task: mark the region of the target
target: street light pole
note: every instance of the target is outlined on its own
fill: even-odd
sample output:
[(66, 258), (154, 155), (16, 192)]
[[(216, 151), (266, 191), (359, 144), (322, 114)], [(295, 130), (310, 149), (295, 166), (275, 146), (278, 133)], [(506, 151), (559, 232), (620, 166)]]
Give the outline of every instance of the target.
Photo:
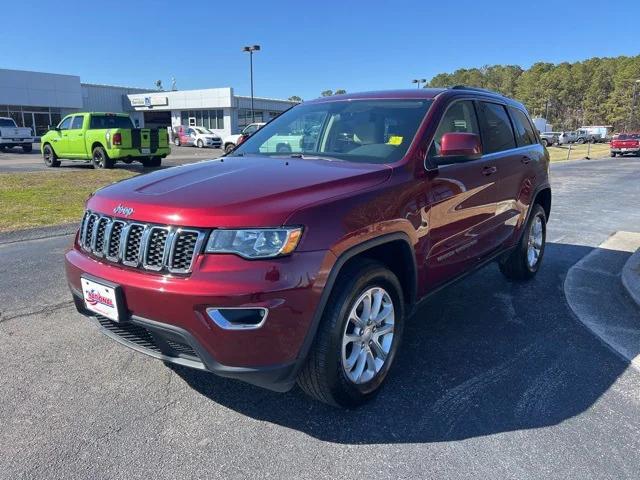
[(427, 80), (425, 79), (413, 79), (412, 82), (413, 83), (417, 84), (417, 88), (420, 88), (420, 86), (422, 83), (426, 84)]
[(633, 82), (633, 89), (632, 100), (631, 111), (629, 119), (628, 129), (630, 130), (633, 128), (633, 124), (635, 113), (636, 99), (637, 85), (640, 84), (640, 79), (638, 79)]
[(251, 109), (252, 123), (255, 123), (254, 102), (254, 97), (253, 74), (253, 67), (252, 56), (255, 51), (260, 51), (261, 49), (260, 45), (255, 45), (251, 46), (247, 46), (243, 47), (243, 51), (249, 53), (250, 57), (250, 77), (251, 99)]

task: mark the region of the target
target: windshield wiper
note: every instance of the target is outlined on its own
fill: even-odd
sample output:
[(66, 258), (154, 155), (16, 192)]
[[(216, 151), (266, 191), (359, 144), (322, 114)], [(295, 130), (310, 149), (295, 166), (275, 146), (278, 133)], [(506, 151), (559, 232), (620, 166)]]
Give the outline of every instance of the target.
[(331, 161), (344, 161), (338, 158), (320, 155), (319, 155), (312, 153), (306, 155), (301, 153), (297, 153), (289, 155), (290, 158), (294, 158), (307, 159), (316, 158)]

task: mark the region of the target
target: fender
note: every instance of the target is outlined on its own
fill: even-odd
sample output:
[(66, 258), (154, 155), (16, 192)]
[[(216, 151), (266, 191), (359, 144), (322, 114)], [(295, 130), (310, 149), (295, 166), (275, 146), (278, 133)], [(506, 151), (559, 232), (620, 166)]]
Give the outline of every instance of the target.
[(417, 282), (417, 262), (415, 256), (415, 250), (407, 234), (403, 232), (396, 232), (386, 234), (370, 239), (350, 248), (341, 254), (335, 262), (329, 274), (318, 305), (314, 313), (309, 330), (301, 347), (297, 357), (297, 364), (292, 376), (294, 380), (298, 372), (303, 365), (313, 342), (327, 303), (336, 281), (343, 267), (349, 260), (362, 253), (375, 247), (399, 240), (406, 243), (411, 252), (413, 276), (412, 282), (413, 286), (412, 291), (409, 292), (409, 307), (414, 304), (416, 300)]

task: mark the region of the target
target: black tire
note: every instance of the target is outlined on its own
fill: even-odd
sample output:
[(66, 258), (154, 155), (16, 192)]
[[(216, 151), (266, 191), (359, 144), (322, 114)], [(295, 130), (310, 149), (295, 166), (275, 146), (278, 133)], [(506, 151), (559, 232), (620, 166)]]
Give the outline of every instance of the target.
[(95, 169), (112, 169), (114, 165), (114, 161), (108, 157), (106, 152), (103, 147), (98, 146), (93, 149), (92, 156), (92, 163)]
[(585, 144), (586, 140), (583, 138), (578, 138), (575, 143), (580, 144)]
[[(543, 259), (546, 243), (546, 213), (540, 204), (533, 204), (529, 218), (524, 228), (520, 239), (517, 245), (509, 256), (499, 263), (500, 270), (508, 279), (518, 281), (528, 280), (534, 277), (539, 269)], [(529, 244), (532, 228), (536, 219), (540, 219), (542, 231), (542, 240), (535, 264), (531, 265), (528, 260)]]
[(617, 156), (617, 152), (611, 152), (611, 157), (615, 157)]
[(174, 145), (176, 146), (180, 146), (181, 144), (179, 137), (175, 137), (174, 140)]
[[(379, 391), (391, 367), (401, 340), (404, 323), (405, 309), (401, 285), (396, 276), (382, 264), (368, 259), (351, 264), (341, 273), (331, 293), (310, 352), (297, 378), (297, 382), (304, 392), (322, 402), (339, 407), (354, 408), (372, 399)], [(363, 292), (372, 287), (380, 287), (385, 289), (391, 298), (395, 312), (393, 336), (389, 351), (380, 370), (368, 382), (356, 384), (347, 377), (342, 359), (342, 340), (351, 310)]]
[(47, 167), (59, 167), (61, 162), (59, 160), (53, 149), (49, 144), (45, 144), (43, 148), (43, 158), (44, 162)]
[(0, 152), (4, 152), (8, 149), (7, 148), (5, 145), (0, 145)]
[(32, 144), (25, 144), (27, 145), (22, 145), (22, 149), (23, 153), (28, 153), (32, 152), (33, 147)]
[(196, 143), (196, 146), (199, 148), (203, 148), (204, 146), (204, 144), (202, 140), (200, 139), (198, 139)]
[(225, 153), (229, 153), (235, 148), (235, 144), (231, 143), (229, 143), (225, 145), (224, 148)]
[(549, 145), (549, 143), (547, 139), (543, 138), (541, 141), (541, 142), (544, 147), (548, 147)]
[(149, 168), (156, 168), (161, 166), (161, 161), (162, 161), (161, 157), (157, 156), (152, 157), (144, 159), (142, 162), (143, 166)]

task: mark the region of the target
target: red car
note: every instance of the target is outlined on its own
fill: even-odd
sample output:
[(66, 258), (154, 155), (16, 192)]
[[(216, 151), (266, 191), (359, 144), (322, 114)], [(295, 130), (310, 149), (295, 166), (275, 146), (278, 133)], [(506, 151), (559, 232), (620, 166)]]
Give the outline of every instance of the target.
[(611, 156), (616, 158), (617, 154), (621, 156), (628, 153), (636, 155), (640, 155), (640, 133), (623, 133), (616, 135), (614, 135), (610, 143)]
[[(254, 134), (227, 157), (146, 174), (101, 189), (89, 199), (73, 248), (66, 253), (66, 274), (78, 311), (94, 319), (106, 334), (125, 345), (162, 360), (239, 379), (277, 391), (287, 391), (296, 383), (317, 400), (351, 408), (376, 395), (392, 367), (405, 325), (418, 302), (487, 263), (497, 261), (507, 278), (517, 281), (529, 279), (539, 270), (545, 249), (546, 223), (551, 209), (551, 191), (548, 181), (548, 156), (523, 105), (495, 93), (464, 87), (353, 94), (319, 99), (297, 105)], [(293, 151), (285, 153), (263, 147), (275, 139), (292, 138)]]

